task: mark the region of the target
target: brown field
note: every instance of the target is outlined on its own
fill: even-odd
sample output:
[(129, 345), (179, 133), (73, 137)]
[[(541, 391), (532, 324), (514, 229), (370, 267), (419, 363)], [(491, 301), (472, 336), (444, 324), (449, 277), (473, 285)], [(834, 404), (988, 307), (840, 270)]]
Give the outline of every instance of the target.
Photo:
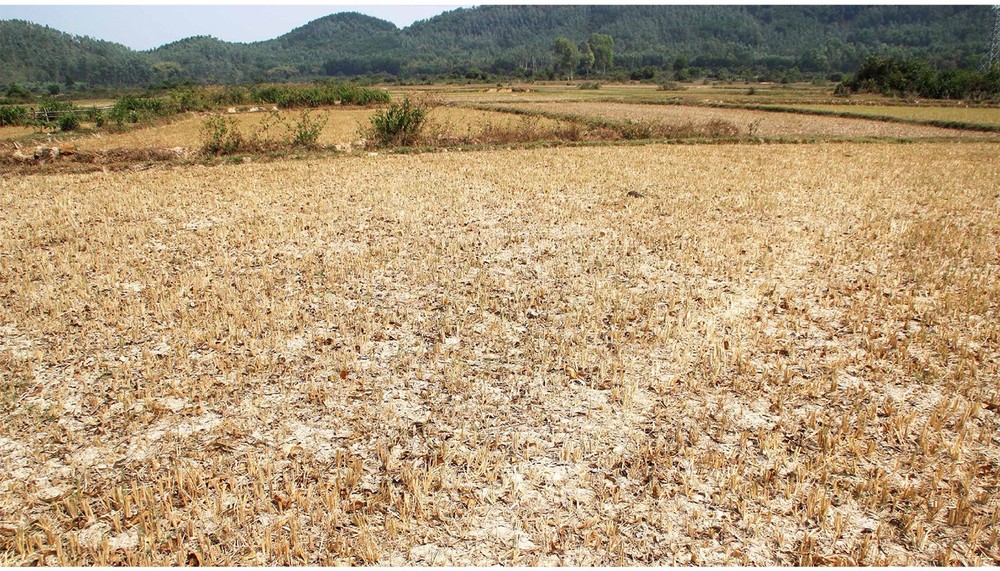
[(0, 140), (12, 140), (36, 133), (36, 129), (30, 127), (7, 125), (0, 127)]
[(996, 127), (1000, 126), (1000, 108), (992, 107), (938, 106), (868, 105), (795, 105), (795, 108), (811, 111), (819, 111), (855, 114), (860, 116), (877, 117), (881, 116), (912, 120), (958, 122)]
[(0, 177), (0, 512), (0, 564), (393, 564), (560, 564), (564, 565), (803, 564), (1000, 564), (1000, 189), (1000, 154), (993, 143), (841, 144), (800, 145), (652, 145), (395, 155), (377, 154), (103, 174)]
[[(133, 129), (122, 133), (99, 133), (81, 136), (61, 136), (57, 133), (53, 135), (56, 139), (70, 140), (81, 150), (96, 151), (120, 148), (160, 148), (183, 147), (191, 149), (200, 148), (206, 139), (202, 129), (209, 114), (191, 113), (179, 119), (164, 125)], [(488, 125), (502, 128), (515, 127), (524, 122), (523, 118), (504, 113), (441, 106), (433, 108), (428, 117), (428, 131), (445, 135), (460, 136), (479, 133)], [(313, 120), (326, 121), (318, 142), (325, 146), (347, 145), (357, 141), (361, 138), (358, 130), (369, 127), (369, 119), (376, 109), (360, 108), (326, 108), (310, 112), (309, 117)], [(271, 135), (281, 138), (287, 129), (272, 121), (268, 112), (243, 112), (223, 115), (235, 120), (239, 129), (247, 135), (261, 131), (261, 127), (267, 120), (272, 122)], [(302, 115), (301, 111), (291, 110), (279, 112), (281, 120), (294, 124)], [(545, 119), (535, 121), (538, 127), (549, 127), (558, 125), (564, 122)]]
[(927, 126), (884, 122), (875, 120), (832, 117), (777, 112), (674, 105), (657, 105), (603, 102), (526, 102), (502, 107), (527, 111), (567, 114), (615, 120), (650, 120), (673, 124), (692, 122), (703, 123), (714, 120), (724, 121), (736, 125), (745, 133), (750, 131), (750, 126), (755, 125), (754, 132), (762, 136), (778, 137), (853, 138), (998, 138), (995, 134)]
[[(810, 83), (780, 84), (756, 83), (680, 83), (683, 89), (663, 91), (655, 84), (626, 84), (602, 83), (599, 90), (579, 90), (579, 82), (506, 83), (502, 87), (478, 84), (459, 86), (450, 85), (402, 86), (388, 87), (394, 95), (415, 94), (433, 94), (453, 103), (497, 103), (559, 101), (608, 101), (624, 103), (660, 103), (681, 101), (692, 104), (716, 103), (762, 105), (769, 104), (794, 105), (838, 105), (847, 102), (844, 98), (833, 96), (835, 84), (815, 85)], [(875, 94), (854, 94), (849, 98), (850, 105), (891, 105), (901, 103), (898, 99)], [(935, 101), (935, 105), (955, 105), (955, 102)], [(512, 92), (513, 87), (528, 90), (523, 92)]]

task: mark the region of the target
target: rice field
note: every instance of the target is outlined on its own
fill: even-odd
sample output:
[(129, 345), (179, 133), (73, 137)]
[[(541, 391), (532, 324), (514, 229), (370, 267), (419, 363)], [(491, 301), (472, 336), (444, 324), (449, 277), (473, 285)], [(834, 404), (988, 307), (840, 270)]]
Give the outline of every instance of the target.
[(941, 106), (871, 105), (794, 105), (795, 108), (810, 111), (817, 111), (852, 114), (864, 117), (890, 117), (909, 120), (955, 122), (1000, 127), (1000, 108), (994, 107)]
[[(1000, 189), (1000, 154), (995, 143), (601, 146), (396, 155), (362, 153), (211, 166), (157, 166), (141, 172), (0, 176), (0, 506), (0, 565), (49, 565), (995, 565), (1000, 564)], [(559, 110), (627, 116), (643, 106), (567, 106)], [(833, 119), (851, 136), (869, 133), (852, 120)]]
[(604, 102), (554, 102), (529, 102), (502, 105), (498, 107), (535, 113), (564, 114), (614, 120), (658, 121), (669, 124), (704, 123), (711, 121), (723, 121), (738, 126), (744, 133), (770, 137), (850, 138), (997, 138), (995, 134), (919, 125), (894, 123), (860, 118), (856, 119), (802, 114), (699, 106), (639, 104)]
[[(163, 148), (182, 147), (192, 149), (200, 149), (206, 138), (203, 129), (208, 113), (191, 113), (179, 119), (163, 125), (129, 130), (121, 133), (97, 133), (81, 137), (65, 138), (82, 150), (96, 151), (120, 148)], [(480, 133), (488, 126), (499, 128), (513, 128), (524, 122), (523, 118), (504, 113), (440, 106), (433, 109), (428, 117), (428, 132), (454, 136), (461, 136)], [(309, 119), (325, 123), (317, 143), (324, 146), (348, 146), (364, 138), (361, 131), (371, 126), (369, 120), (376, 109), (358, 108), (324, 108), (309, 112)], [(224, 116), (234, 120), (238, 129), (246, 135), (270, 133), (272, 137), (281, 137), (289, 131), (282, 123), (295, 125), (302, 118), (302, 110), (279, 111), (277, 122), (268, 111), (254, 112), (225, 113)], [(539, 118), (535, 123), (540, 127), (556, 126), (564, 122)], [(271, 124), (265, 132), (264, 124)]]

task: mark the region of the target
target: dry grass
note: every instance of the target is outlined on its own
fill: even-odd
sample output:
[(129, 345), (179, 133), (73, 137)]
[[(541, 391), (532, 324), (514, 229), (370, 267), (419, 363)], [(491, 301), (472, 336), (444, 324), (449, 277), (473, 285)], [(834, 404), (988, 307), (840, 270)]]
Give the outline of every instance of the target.
[[(95, 151), (123, 148), (164, 148), (181, 147), (198, 149), (204, 141), (202, 130), (207, 114), (192, 114), (165, 125), (119, 133), (103, 133), (80, 138), (72, 142), (82, 150)], [(487, 128), (501, 128), (518, 123), (518, 118), (504, 113), (445, 107), (436, 107), (429, 116), (428, 131), (453, 136), (476, 135)], [(374, 110), (361, 108), (325, 108), (314, 111), (309, 115), (312, 119), (326, 122), (318, 141), (320, 145), (328, 146), (347, 145), (359, 140), (359, 129), (368, 126), (368, 121)], [(237, 126), (245, 135), (258, 131), (263, 123), (270, 120), (266, 112), (225, 114), (237, 121)], [(293, 110), (278, 113), (282, 120), (293, 123), (299, 119), (301, 112)], [(543, 126), (557, 125), (561, 122), (544, 119), (540, 121)]]
[[(174, 147), (199, 148), (203, 142), (202, 128), (208, 115), (199, 113), (190, 113), (181, 118), (164, 125), (132, 130), (121, 133), (103, 133), (83, 138), (73, 142), (82, 150), (94, 151), (121, 148), (169, 148)], [(320, 136), (319, 144), (332, 145), (351, 142), (356, 137), (359, 125), (366, 121), (371, 113), (371, 109), (346, 108), (344, 109), (321, 109), (311, 113), (312, 118), (318, 120), (328, 119)], [(226, 114), (225, 116), (236, 120), (238, 128), (246, 134), (259, 130), (264, 123), (270, 121), (268, 112), (242, 113)], [(300, 117), (301, 111), (282, 111), (278, 113), (282, 120), (294, 122)]]
[(884, 116), (910, 120), (950, 122), (985, 125), (989, 126), (1000, 127), (1000, 108), (990, 107), (938, 106), (921, 105), (917, 106), (891, 105), (796, 105), (795, 107), (810, 111), (818, 111), (853, 114), (861, 116), (876, 117)]
[(995, 144), (845, 145), (800, 146), (645, 146), (352, 157), (123, 173), (0, 179), (0, 527), (0, 561), (6, 564), (576, 564), (999, 564), (1000, 290), (1000, 162)]
[(598, 102), (540, 102), (536, 103), (522, 103), (506, 106), (518, 110), (570, 114), (614, 120), (642, 119), (657, 121), (667, 124), (702, 123), (721, 121), (743, 127), (745, 133), (749, 133), (753, 124), (753, 132), (762, 136), (781, 137), (814, 137), (851, 138), (866, 137), (913, 138), (933, 138), (946, 137), (969, 138), (996, 137), (996, 135), (927, 126), (892, 123), (863, 119), (848, 119), (791, 113), (674, 105), (660, 105)]
[[(20, 138), (35, 133), (36, 129), (29, 127), (9, 125), (0, 127), (0, 140), (11, 140)], [(9, 144), (4, 146), (10, 148)]]
[[(554, 82), (514, 83), (498, 89), (494, 86), (480, 85), (455, 86), (447, 85), (389, 87), (397, 96), (420, 94), (439, 97), (448, 102), (467, 104), (568, 101), (582, 102), (591, 101), (611, 101), (623, 103), (660, 103), (679, 100), (693, 104), (796, 104), (837, 104), (844, 100), (833, 95), (834, 85), (817, 86), (810, 83), (787, 84), (743, 83), (726, 83), (704, 84), (700, 81), (695, 83), (681, 83), (685, 90), (661, 91), (656, 84), (615, 84), (603, 83), (600, 90), (579, 90), (579, 82)], [(858, 94), (851, 97), (852, 103), (891, 104), (894, 99), (874, 94)], [(511, 86), (528, 91), (511, 91)], [(752, 96), (748, 93), (751, 86), (755, 92)]]

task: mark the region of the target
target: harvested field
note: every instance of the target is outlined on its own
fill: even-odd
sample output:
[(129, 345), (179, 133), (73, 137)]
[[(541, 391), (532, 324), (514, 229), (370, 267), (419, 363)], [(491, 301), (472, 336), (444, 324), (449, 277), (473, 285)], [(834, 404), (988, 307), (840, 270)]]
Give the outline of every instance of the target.
[(689, 122), (704, 123), (715, 120), (724, 121), (741, 127), (745, 132), (749, 132), (751, 123), (756, 125), (755, 132), (761, 136), (778, 137), (857, 138), (969, 138), (998, 137), (994, 134), (973, 132), (920, 125), (890, 123), (864, 119), (849, 119), (801, 114), (691, 106), (614, 103), (549, 102), (545, 103), (523, 103), (503, 106), (519, 110), (551, 113), (570, 114), (616, 120), (653, 120), (671, 124), (680, 124)]
[[(80, 149), (94, 151), (121, 148), (166, 148), (175, 147), (198, 148), (204, 143), (202, 127), (208, 114), (190, 114), (185, 118), (165, 125), (128, 131), (123, 133), (82, 137), (73, 141)], [(523, 120), (504, 113), (445, 107), (437, 107), (432, 110), (428, 117), (430, 131), (447, 135), (460, 136), (477, 133), (488, 125), (501, 127), (518, 125)], [(376, 110), (361, 108), (326, 108), (311, 112), (309, 118), (326, 122), (318, 141), (320, 145), (331, 146), (349, 144), (360, 139), (359, 129), (368, 127), (369, 118)], [(245, 134), (257, 133), (265, 121), (270, 121), (266, 112), (225, 114), (236, 120), (238, 128)], [(301, 116), (301, 111), (291, 110), (279, 112), (281, 120), (294, 124)], [(541, 118), (538, 123), (542, 126), (556, 125), (562, 122)], [(272, 136), (280, 136), (285, 131), (279, 124), (271, 128)]]
[(1000, 290), (1000, 157), (994, 144), (666, 145), (342, 157), (123, 173), (0, 178), (0, 511), (0, 564), (557, 564), (570, 565), (773, 564), (1000, 564)]
[[(189, 113), (184, 117), (164, 125), (133, 129), (122, 133), (102, 133), (98, 135), (81, 138), (74, 142), (80, 149), (94, 151), (121, 148), (163, 148), (176, 147), (197, 148), (201, 146), (204, 140), (202, 129), (208, 114), (198, 113)], [(311, 112), (310, 118), (329, 118), (320, 137), (320, 144), (335, 144), (346, 143), (356, 139), (358, 126), (373, 112), (368, 109), (346, 108), (332, 111), (324, 109)], [(223, 115), (235, 120), (239, 129), (246, 134), (256, 132), (269, 117), (267, 111), (253, 113), (236, 113)], [(282, 111), (279, 116), (286, 121), (292, 121), (301, 117), (301, 112), (291, 111)]]
[(882, 116), (913, 120), (955, 122), (1000, 127), (1000, 108), (988, 107), (968, 107), (955, 105), (947, 106), (915, 106), (893, 105), (796, 105), (794, 107), (809, 111), (819, 111), (854, 114), (861, 116), (877, 117)]
[(7, 125), (0, 127), (0, 140), (18, 138), (32, 134), (36, 132), (35, 128), (13, 125)]

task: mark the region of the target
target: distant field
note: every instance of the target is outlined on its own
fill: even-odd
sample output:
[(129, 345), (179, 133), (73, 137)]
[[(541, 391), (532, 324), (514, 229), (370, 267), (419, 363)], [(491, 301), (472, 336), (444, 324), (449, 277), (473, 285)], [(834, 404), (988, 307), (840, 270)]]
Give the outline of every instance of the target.
[(793, 107), (808, 110), (855, 114), (861, 116), (877, 117), (882, 116), (925, 121), (941, 121), (988, 125), (1000, 127), (1000, 108), (969, 107), (955, 106), (910, 106), (894, 105), (890, 106), (868, 105), (796, 105)]
[(754, 132), (763, 136), (786, 137), (877, 137), (910, 138), (954, 137), (961, 138), (992, 136), (988, 134), (920, 125), (911, 125), (871, 120), (749, 110), (716, 108), (696, 106), (638, 104), (596, 102), (554, 102), (536, 103), (526, 102), (503, 106), (512, 109), (550, 113), (561, 113), (615, 120), (654, 120), (668, 123), (703, 122), (713, 120), (725, 121), (736, 126), (744, 133), (749, 133), (752, 125)]
[[(390, 91), (397, 94), (418, 93), (436, 93), (447, 101), (489, 103), (559, 101), (603, 101), (656, 103), (670, 101), (680, 101), (698, 103), (780, 104), (813, 104), (834, 102), (833, 85), (819, 86), (808, 84), (717, 84), (685, 83), (679, 84), (685, 89), (662, 91), (655, 84), (603, 84), (599, 90), (580, 90), (577, 82), (541, 82), (495, 86), (472, 85), (462, 86), (414, 86), (390, 87)], [(854, 97), (855, 102), (877, 103), (888, 99), (877, 95), (859, 95)], [(527, 91), (512, 91), (512, 87)], [(755, 93), (749, 94), (751, 86)]]
[[(0, 176), (0, 565), (724, 565), (1000, 565), (1000, 346), (1000, 154), (995, 143), (950, 144), (659, 145), (336, 156), (76, 175)], [(627, 117), (633, 106), (610, 106), (607, 112)]]

